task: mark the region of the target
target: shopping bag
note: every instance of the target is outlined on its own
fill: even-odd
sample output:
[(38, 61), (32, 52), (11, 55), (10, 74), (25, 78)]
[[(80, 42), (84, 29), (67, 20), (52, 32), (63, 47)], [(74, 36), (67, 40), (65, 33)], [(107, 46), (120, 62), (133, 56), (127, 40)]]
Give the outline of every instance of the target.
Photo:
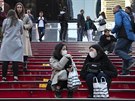
[(106, 24), (106, 23), (105, 19), (101, 19), (100, 21), (99, 19), (99, 25), (101, 26)]
[(93, 97), (96, 98), (108, 98), (109, 96), (109, 92), (108, 91), (106, 79), (103, 77), (101, 77), (100, 83), (97, 78), (98, 77), (94, 77), (93, 80)]
[(81, 84), (81, 82), (78, 76), (78, 74), (76, 68), (72, 68), (74, 69), (70, 72), (69, 73), (67, 83), (67, 87), (70, 88), (75, 89), (73, 88), (78, 88)]
[(109, 93), (107, 83), (105, 77), (101, 77), (101, 78), (100, 82), (101, 80), (100, 84), (101, 88), (100, 94), (101, 92), (101, 97), (104, 98), (108, 98), (109, 97)]

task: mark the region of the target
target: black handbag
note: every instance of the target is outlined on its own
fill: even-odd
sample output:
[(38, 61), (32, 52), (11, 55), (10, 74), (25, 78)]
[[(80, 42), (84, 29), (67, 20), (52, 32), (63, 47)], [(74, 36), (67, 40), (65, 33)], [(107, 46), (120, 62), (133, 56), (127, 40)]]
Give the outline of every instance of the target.
[(101, 26), (106, 24), (106, 23), (105, 19), (101, 19), (100, 21), (99, 19), (99, 25)]
[(86, 70), (87, 72), (92, 73), (97, 73), (101, 70), (100, 69), (101, 64), (99, 63), (87, 63), (86, 66), (87, 69)]
[(52, 82), (51, 80), (48, 80), (46, 90), (52, 90), (51, 86)]

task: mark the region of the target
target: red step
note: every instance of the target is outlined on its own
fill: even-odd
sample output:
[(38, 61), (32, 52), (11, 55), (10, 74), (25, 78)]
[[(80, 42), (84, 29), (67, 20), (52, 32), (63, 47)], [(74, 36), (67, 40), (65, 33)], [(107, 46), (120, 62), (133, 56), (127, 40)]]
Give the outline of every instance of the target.
[[(55, 45), (59, 43), (53, 42), (46, 42), (44, 43), (32, 43), (32, 46), (33, 56), (28, 58), (29, 62), (28, 65), (28, 69), (29, 71), (25, 73), (22, 69), (22, 65), (20, 62), (19, 67), (19, 81), (17, 82), (13, 82), (13, 75), (11, 70), (9, 67), (7, 76), (8, 82), (0, 82), (0, 98), (46, 98), (54, 98), (54, 93), (50, 91), (46, 91), (45, 88), (39, 88), (39, 84), (45, 83), (41, 81), (45, 78), (46, 78), (50, 79), (51, 69), (51, 68), (49, 65), (49, 60), (52, 55)], [(113, 79), (110, 91), (110, 97), (113, 98), (120, 98), (135, 99), (135, 68), (132, 68), (131, 71), (131, 75), (127, 76), (124, 76), (118, 75), (118, 77)], [(80, 71), (83, 65), (85, 59), (87, 55), (88, 49), (89, 51), (89, 46), (94, 43), (75, 43), (77, 42), (69, 43), (66, 43), (68, 47), (68, 53), (72, 54), (74, 60), (78, 69), (78, 73), (80, 74)], [(81, 79), (82, 83), (82, 84), (77, 92), (76, 91), (74, 97), (77, 98), (86, 98), (88, 94), (88, 91), (87, 86), (84, 80)], [(119, 74), (121, 69), (122, 63), (122, 59), (121, 59), (117, 56), (114, 54), (109, 54), (108, 56), (113, 63), (113, 64), (117, 67)], [(63, 93), (63, 97), (67, 98), (67, 91), (64, 90)], [(135, 44), (134, 43), (134, 47), (133, 50), (135, 48)], [(0, 69), (0, 73), (1, 75), (1, 71)], [(11, 66), (11, 65), (12, 64), (8, 65)], [(1, 62), (0, 64), (1, 66)]]
[[(54, 92), (50, 91), (46, 91), (45, 89), (0, 89), (1, 93), (0, 91), (0, 99), (1, 97), (12, 98), (54, 98)], [(122, 90), (114, 89), (115, 90), (110, 89), (110, 97), (113, 98), (126, 98), (131, 99), (135, 98), (135, 90), (133, 89), (134, 90), (124, 89), (126, 90), (120, 89)], [(87, 98), (88, 94), (88, 91), (85, 89), (79, 89), (81, 90), (77, 90), (74, 94), (74, 98)], [(67, 98), (67, 91), (64, 90), (62, 94), (63, 98)]]

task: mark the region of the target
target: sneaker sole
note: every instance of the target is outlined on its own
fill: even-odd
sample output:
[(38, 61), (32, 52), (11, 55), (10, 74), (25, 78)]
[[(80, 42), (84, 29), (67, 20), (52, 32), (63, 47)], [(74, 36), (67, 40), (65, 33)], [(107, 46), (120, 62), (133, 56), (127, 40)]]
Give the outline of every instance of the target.
[(127, 69), (128, 70), (132, 68), (135, 64), (135, 62), (131, 64)]

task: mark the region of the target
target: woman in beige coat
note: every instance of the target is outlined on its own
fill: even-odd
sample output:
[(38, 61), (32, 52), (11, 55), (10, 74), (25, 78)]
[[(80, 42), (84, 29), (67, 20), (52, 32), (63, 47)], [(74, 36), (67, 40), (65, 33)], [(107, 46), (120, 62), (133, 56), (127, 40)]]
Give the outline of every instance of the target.
[[(68, 73), (72, 70), (71, 67), (75, 67), (75, 63), (73, 62), (72, 57), (70, 54), (67, 54), (67, 46), (65, 44), (59, 43), (61, 44), (57, 44), (54, 51), (53, 55), (50, 59), (50, 65), (52, 69), (51, 82), (52, 80), (52, 87), (55, 92), (55, 97), (59, 98), (63, 97), (61, 95), (61, 92), (63, 88), (67, 88), (67, 81)], [(73, 97), (73, 89), (71, 90), (72, 89), (68, 89), (68, 96), (69, 98)]]
[(28, 56), (32, 56), (32, 51), (30, 42), (29, 37), (29, 30), (32, 26), (33, 25), (32, 22), (27, 14), (25, 14), (25, 10), (23, 4), (20, 2), (18, 2), (15, 6), (15, 10), (19, 19), (21, 19), (23, 22), (24, 33), (23, 36), (24, 50), (24, 59), (23, 70), (26, 71), (27, 71), (27, 62)]

